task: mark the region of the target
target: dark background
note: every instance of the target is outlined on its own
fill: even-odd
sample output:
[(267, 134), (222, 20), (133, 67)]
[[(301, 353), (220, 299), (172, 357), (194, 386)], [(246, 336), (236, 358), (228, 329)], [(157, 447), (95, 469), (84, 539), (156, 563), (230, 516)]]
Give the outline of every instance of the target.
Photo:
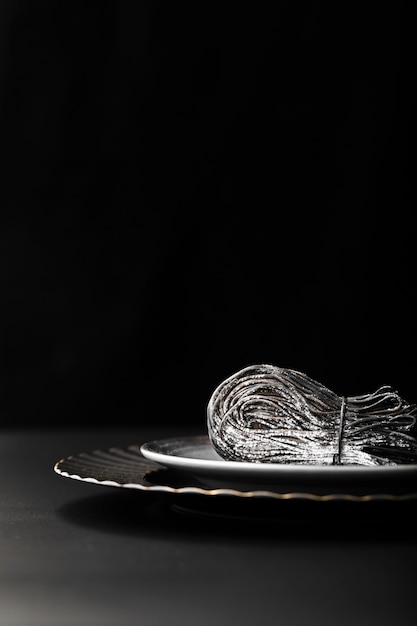
[(8, 0), (1, 3), (1, 189), (0, 420), (5, 426), (100, 425), (191, 424), (204, 429), (206, 404), (216, 384), (247, 364), (267, 362), (303, 371), (340, 394), (368, 393), (382, 384), (392, 384), (409, 402), (416, 402), (414, 228), (415, 191), (411, 155), (414, 150), (414, 74), (410, 9), (402, 3), (292, 2), (260, 3), (33, 1)]

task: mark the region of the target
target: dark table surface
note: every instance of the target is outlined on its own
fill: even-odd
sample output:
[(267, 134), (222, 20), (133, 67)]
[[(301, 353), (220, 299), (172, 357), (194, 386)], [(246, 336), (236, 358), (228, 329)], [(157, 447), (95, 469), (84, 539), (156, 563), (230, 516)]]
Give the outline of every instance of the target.
[(201, 503), (210, 499), (202, 496), (190, 500), (178, 494), (152, 493), (86, 483), (60, 476), (53, 471), (54, 463), (65, 456), (118, 446), (122, 447), (168, 436), (198, 433), (176, 429), (96, 430), (4, 430), (0, 436), (0, 626), (62, 626), (189, 625), (264, 624), (266, 620), (287, 626), (316, 625), (416, 625), (416, 572), (417, 554), (415, 502), (329, 503), (278, 501), (268, 510), (249, 500), (247, 510), (230, 502), (208, 511)]

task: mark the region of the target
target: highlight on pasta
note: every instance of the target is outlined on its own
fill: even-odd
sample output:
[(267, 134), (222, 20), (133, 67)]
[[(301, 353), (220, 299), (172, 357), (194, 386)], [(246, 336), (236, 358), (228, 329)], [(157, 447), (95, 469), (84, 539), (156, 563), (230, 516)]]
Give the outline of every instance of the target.
[(408, 404), (390, 385), (382, 386), (373, 393), (363, 395), (343, 397), (336, 394), (322, 384), (298, 371), (268, 364), (246, 366), (219, 384), (212, 394), (207, 407), (207, 425), (209, 437), (214, 448), (223, 459), (235, 461), (325, 465), (359, 465), (368, 466), (391, 465), (417, 462), (416, 415), (417, 405)]

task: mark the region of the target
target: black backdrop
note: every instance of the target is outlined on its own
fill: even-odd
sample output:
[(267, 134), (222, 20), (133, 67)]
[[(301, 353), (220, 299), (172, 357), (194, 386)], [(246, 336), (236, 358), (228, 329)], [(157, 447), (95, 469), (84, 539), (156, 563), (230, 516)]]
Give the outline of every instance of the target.
[(417, 402), (414, 309), (414, 172), (412, 168), (414, 89), (409, 9), (399, 2), (376, 3), (318, 2), (239, 3), (9, 0), (1, 4), (1, 152), (3, 157), (1, 195), (1, 420), (3, 425), (94, 424), (188, 423), (204, 427), (206, 403), (214, 387), (224, 378), (249, 363), (267, 362), (303, 371), (338, 392), (349, 395), (368, 392), (382, 384), (392, 384), (408, 401)]

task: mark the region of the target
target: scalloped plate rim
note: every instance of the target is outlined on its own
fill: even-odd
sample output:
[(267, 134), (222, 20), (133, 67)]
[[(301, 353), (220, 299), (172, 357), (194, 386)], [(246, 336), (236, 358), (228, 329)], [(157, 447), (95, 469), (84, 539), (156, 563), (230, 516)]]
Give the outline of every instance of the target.
[[(166, 467), (158, 463), (146, 459), (140, 451), (140, 446), (135, 445), (122, 448), (109, 448), (105, 450), (96, 449), (87, 453), (81, 453), (62, 458), (54, 464), (53, 469), (56, 474), (63, 477), (95, 485), (123, 488), (146, 492), (156, 492), (174, 495), (191, 494), (206, 496), (229, 496), (245, 498), (271, 498), (277, 500), (301, 500), (321, 502), (338, 501), (362, 502), (383, 501), (403, 502), (417, 499), (417, 490), (402, 493), (382, 492), (369, 492), (360, 494), (352, 492), (327, 492), (322, 494), (307, 490), (288, 490), (280, 491), (271, 486), (262, 488), (242, 489), (237, 486), (212, 486), (193, 484), (193, 483), (177, 486), (155, 482), (149, 482), (150, 476), (157, 470), (166, 471)], [(134, 456), (145, 471), (141, 478), (146, 480), (142, 483), (139, 476), (132, 474), (131, 479), (124, 482), (110, 477), (105, 479), (98, 477), (102, 468), (103, 460), (108, 455), (112, 455), (111, 464), (115, 460), (123, 465), (124, 457), (117, 457), (118, 452), (133, 452)], [(95, 454), (100, 454), (100, 466), (98, 474), (94, 466)], [(87, 465), (83, 465), (87, 459)]]

